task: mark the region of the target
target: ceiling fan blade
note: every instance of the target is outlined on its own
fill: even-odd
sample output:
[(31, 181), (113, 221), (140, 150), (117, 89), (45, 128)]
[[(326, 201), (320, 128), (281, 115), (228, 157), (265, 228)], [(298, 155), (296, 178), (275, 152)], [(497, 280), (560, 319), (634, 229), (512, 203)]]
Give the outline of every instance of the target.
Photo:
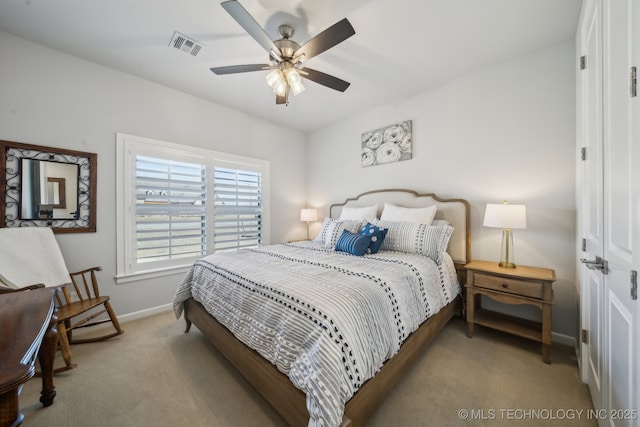
[(347, 19), (345, 18), (325, 30), (311, 39), (298, 49), (294, 54), (294, 58), (297, 58), (304, 54), (304, 58), (300, 59), (306, 61), (315, 56), (329, 49), (345, 40), (355, 34), (355, 30)]
[(211, 71), (218, 75), (241, 73), (266, 70), (273, 68), (267, 64), (251, 64), (249, 65), (245, 65), (227, 66), (210, 68)]
[(251, 36), (268, 52), (272, 51), (281, 56), (281, 52), (264, 30), (246, 10), (240, 3), (235, 0), (221, 2), (221, 5), (245, 30)]
[(301, 73), (302, 77), (313, 81), (317, 83), (338, 91), (343, 92), (350, 86), (350, 83), (333, 76), (327, 74), (316, 70), (304, 67), (300, 70), (307, 74)]

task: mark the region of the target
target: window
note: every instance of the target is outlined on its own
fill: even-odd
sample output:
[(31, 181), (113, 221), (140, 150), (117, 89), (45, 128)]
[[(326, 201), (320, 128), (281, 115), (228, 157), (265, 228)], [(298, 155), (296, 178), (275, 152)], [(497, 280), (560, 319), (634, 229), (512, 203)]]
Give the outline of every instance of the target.
[(215, 231), (214, 251), (235, 250), (247, 247), (255, 247), (261, 245), (262, 216), (261, 173), (220, 167), (216, 167), (214, 171)]
[(138, 263), (143, 263), (204, 256), (206, 252), (206, 178), (204, 165), (138, 155), (136, 155), (136, 218), (135, 222), (136, 242), (136, 258)]
[(197, 259), (217, 251), (227, 251), (259, 246), (268, 240), (268, 232), (265, 223), (269, 165), (266, 161), (248, 158), (118, 133), (117, 211), (118, 283), (165, 274), (176, 269), (185, 269)]

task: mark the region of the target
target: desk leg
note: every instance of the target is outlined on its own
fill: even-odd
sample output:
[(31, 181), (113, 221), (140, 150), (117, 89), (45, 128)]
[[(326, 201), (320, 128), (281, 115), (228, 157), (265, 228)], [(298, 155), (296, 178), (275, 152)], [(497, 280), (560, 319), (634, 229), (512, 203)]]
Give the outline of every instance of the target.
[(19, 403), (18, 399), (19, 393), (18, 394), (19, 387), (0, 394), (0, 426), (5, 427), (10, 427), (19, 426), (25, 417), (19, 411)]
[(56, 395), (55, 387), (53, 381), (54, 360), (58, 343), (58, 334), (56, 329), (57, 319), (54, 314), (51, 319), (49, 327), (42, 341), (42, 343), (38, 353), (38, 358), (40, 363), (42, 378), (42, 388), (40, 400), (44, 407), (51, 406)]

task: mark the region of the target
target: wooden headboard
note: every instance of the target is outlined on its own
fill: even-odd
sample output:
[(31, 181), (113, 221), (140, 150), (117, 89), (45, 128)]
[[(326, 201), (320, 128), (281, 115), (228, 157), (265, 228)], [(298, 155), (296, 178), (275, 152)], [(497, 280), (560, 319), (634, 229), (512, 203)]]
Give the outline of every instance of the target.
[(432, 193), (419, 193), (413, 190), (401, 189), (385, 189), (365, 192), (353, 198), (347, 198), (344, 202), (331, 205), (329, 213), (332, 218), (338, 218), (343, 206), (356, 207), (378, 205), (378, 217), (380, 217), (385, 202), (404, 207), (424, 207), (436, 205), (437, 209), (435, 219), (446, 220), (455, 228), (449, 243), (448, 251), (459, 269), (471, 260), (470, 231), (470, 205), (465, 199), (449, 199), (441, 198)]

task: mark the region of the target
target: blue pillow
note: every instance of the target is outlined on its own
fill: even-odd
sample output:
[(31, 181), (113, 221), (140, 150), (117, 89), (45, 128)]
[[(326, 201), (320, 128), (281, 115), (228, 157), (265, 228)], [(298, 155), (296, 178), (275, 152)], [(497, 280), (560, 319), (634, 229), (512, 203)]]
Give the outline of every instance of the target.
[(358, 256), (364, 255), (367, 251), (371, 242), (371, 237), (369, 236), (351, 232), (347, 230), (344, 230), (336, 242), (335, 250), (345, 252)]
[(360, 233), (362, 235), (366, 235), (371, 237), (371, 242), (369, 246), (370, 251), (371, 255), (377, 253), (381, 246), (386, 235), (387, 235), (388, 229), (384, 228), (381, 228), (370, 223), (367, 223), (362, 229)]

